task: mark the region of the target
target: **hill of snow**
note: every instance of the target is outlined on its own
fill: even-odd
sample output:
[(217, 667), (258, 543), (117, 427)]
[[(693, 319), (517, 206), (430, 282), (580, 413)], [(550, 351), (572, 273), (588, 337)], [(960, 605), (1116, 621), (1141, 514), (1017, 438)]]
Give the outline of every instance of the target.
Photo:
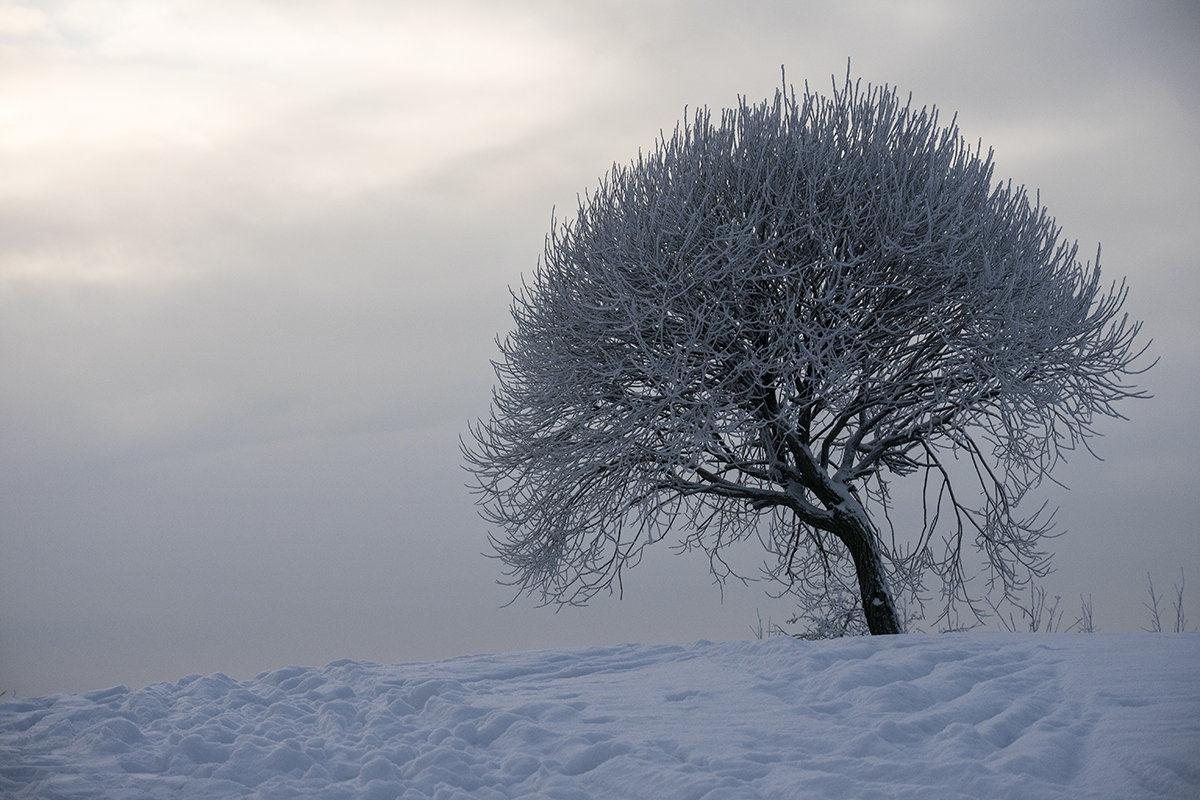
[(761, 641), (540, 651), (392, 665), (339, 661), (322, 668), (287, 667), (242, 682), (220, 674), (155, 685), (15, 700), (0, 704), (0, 796), (18, 798), (350, 798), (367, 800), (433, 798), (840, 798), (1200, 798), (1200, 634), (962, 634), (802, 641), (781, 637)]

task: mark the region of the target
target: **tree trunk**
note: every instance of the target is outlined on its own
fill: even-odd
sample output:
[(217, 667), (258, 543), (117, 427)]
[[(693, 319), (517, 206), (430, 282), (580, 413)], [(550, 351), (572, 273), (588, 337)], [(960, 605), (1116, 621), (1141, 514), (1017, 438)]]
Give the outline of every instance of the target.
[(834, 533), (847, 547), (855, 565), (862, 605), (869, 632), (873, 635), (903, 633), (887, 582), (883, 564), (874, 540), (874, 530), (866, 516), (866, 511), (852, 498), (833, 509), (836, 522)]

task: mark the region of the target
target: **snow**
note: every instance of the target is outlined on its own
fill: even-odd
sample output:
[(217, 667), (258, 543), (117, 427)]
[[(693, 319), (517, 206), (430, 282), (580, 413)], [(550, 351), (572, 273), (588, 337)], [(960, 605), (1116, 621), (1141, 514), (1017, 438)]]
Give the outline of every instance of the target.
[(437, 662), (384, 665), (342, 660), (320, 668), (287, 666), (241, 682), (219, 673), (148, 686), (13, 700), (0, 704), (0, 796), (17, 798), (404, 798), (749, 798), (1188, 798), (1200, 795), (1200, 634), (957, 634), (860, 638), (813, 642), (781, 637), (745, 642), (621, 646), (476, 656)]

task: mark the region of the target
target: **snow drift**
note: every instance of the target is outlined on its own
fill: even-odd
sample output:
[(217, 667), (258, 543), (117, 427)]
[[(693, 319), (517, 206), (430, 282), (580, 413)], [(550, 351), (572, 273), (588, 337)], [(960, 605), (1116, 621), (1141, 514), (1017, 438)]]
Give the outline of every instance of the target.
[(468, 657), (439, 662), (385, 665), (340, 660), (323, 668), (287, 667), (242, 682), (220, 674), (148, 686), (15, 700), (0, 704), (0, 795), (17, 798), (404, 798), (786, 798), (1180, 798), (1200, 796), (1200, 635), (962, 634), (802, 641), (781, 637), (761, 641), (652, 646), (634, 645)]

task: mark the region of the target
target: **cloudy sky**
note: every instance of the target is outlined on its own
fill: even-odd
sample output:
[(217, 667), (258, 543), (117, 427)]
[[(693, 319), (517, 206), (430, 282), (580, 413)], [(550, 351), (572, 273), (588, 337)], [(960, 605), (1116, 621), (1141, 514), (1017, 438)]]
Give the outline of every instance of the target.
[(509, 329), (507, 287), (535, 267), (554, 207), (567, 210), (616, 161), (628, 161), (691, 108), (771, 96), (785, 64), (789, 80), (824, 86), (847, 69), (957, 115), (964, 136), (995, 147), (998, 174), (1041, 189), (1042, 200), (1086, 253), (1102, 242), (1107, 276), (1130, 278), (1129, 312), (1143, 319), (1161, 362), (1142, 382), (1155, 399), (1127, 405), (1096, 445), (1104, 463), (1079, 457), (1056, 475), (1071, 487), (1054, 495), (1063, 529), (1051, 587), (1075, 613), (1080, 593), (1090, 594), (1101, 630), (1135, 630), (1145, 623), (1146, 573), (1164, 590), (1186, 572), (1193, 619), (1200, 620), (1196, 398), (1200, 393), (1195, 232), (1200, 221), (1200, 12), (1187, 2), (798, 2), (626, 0), (583, 1), (179, 0), (0, 2), (0, 691), (27, 695), (174, 679), (219, 670), (239, 677), (291, 663), (422, 660), (469, 653), (618, 642), (746, 638), (759, 617), (780, 620), (792, 609), (761, 586), (714, 588), (702, 560), (659, 550), (626, 578), (626, 596), (556, 613), (523, 599), (509, 606), (460, 466), (458, 440), (469, 420), (488, 414), (495, 335)]

